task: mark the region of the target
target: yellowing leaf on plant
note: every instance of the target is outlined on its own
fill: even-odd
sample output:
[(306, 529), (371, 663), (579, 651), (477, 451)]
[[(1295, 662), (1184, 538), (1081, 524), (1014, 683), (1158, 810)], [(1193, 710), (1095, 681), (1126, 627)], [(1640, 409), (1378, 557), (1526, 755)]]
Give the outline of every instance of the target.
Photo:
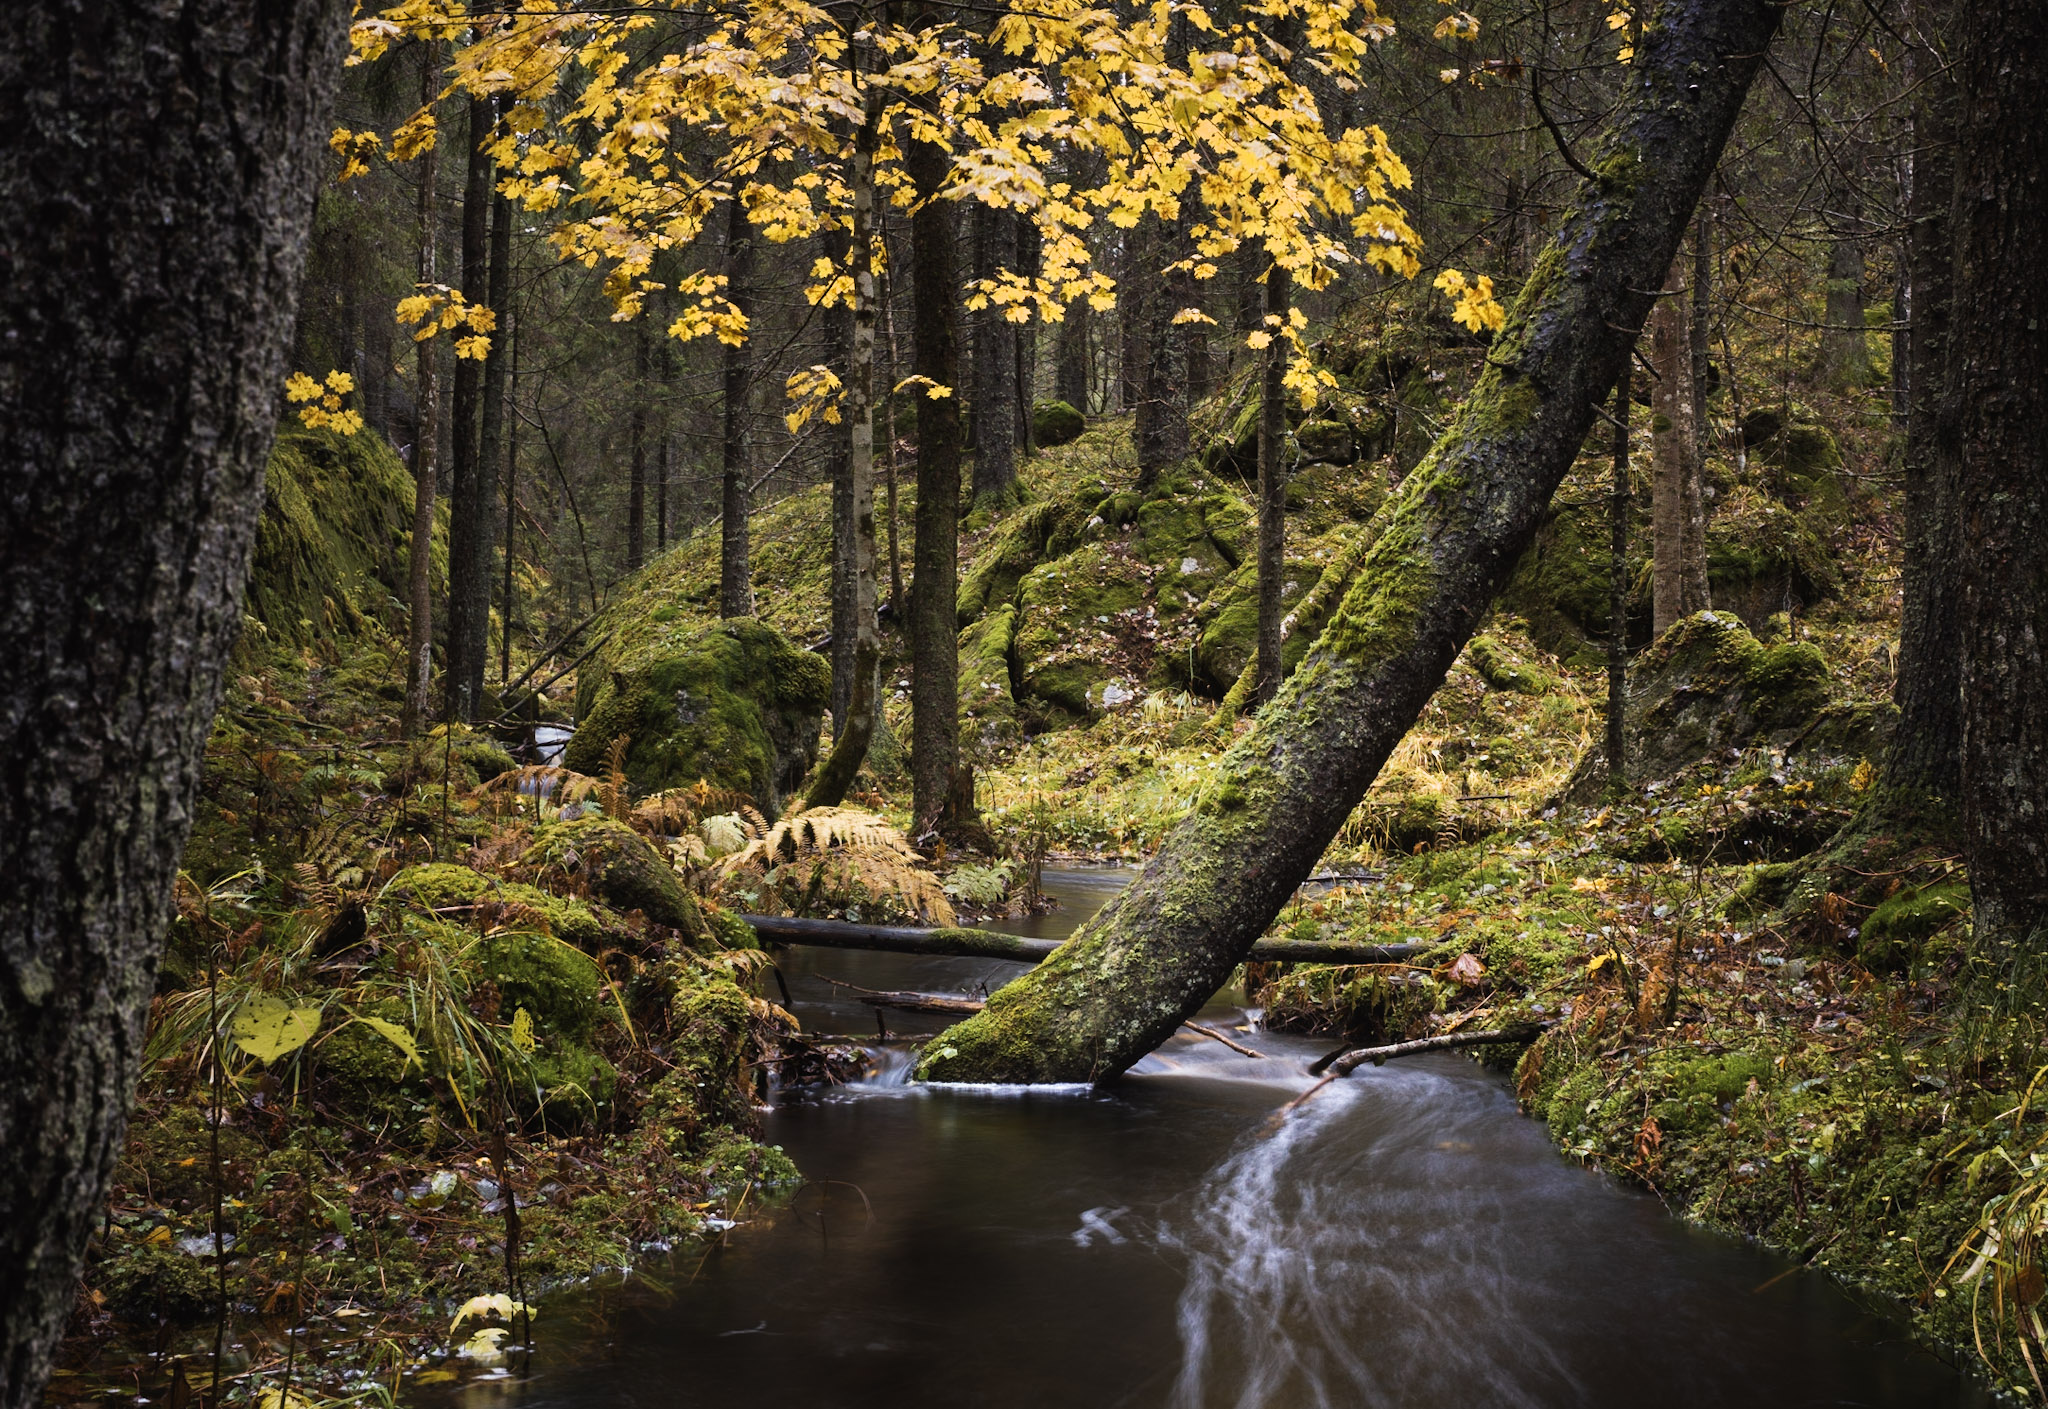
[(258, 995), (245, 1002), (231, 1024), (230, 1035), (240, 1049), (268, 1064), (304, 1046), (316, 1032), (323, 1009), (317, 1005), (294, 1006), (270, 995)]
[(525, 1006), (519, 1006), (515, 1012), (511, 1026), (511, 1041), (519, 1051), (530, 1054), (536, 1050), (536, 1043), (533, 1016)]
[(383, 1019), (369, 1016), (359, 1016), (356, 1020), (381, 1035), (402, 1053), (410, 1064), (424, 1067), (419, 1049), (413, 1036), (403, 1027)]
[(1596, 975), (1604, 968), (1616, 963), (1615, 955), (1611, 951), (1596, 955), (1589, 961), (1586, 967), (1586, 973), (1589, 977)]
[(256, 1401), (257, 1409), (314, 1409), (314, 1401), (288, 1387), (266, 1386), (258, 1395)]

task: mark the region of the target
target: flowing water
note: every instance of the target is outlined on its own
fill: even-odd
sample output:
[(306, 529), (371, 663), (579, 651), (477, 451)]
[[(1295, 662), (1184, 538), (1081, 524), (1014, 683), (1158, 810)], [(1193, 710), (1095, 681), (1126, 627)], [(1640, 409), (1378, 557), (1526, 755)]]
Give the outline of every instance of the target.
[[(1185, 1031), (1112, 1089), (935, 1089), (907, 1086), (907, 1036), (938, 1030), (940, 1017), (893, 1012), (869, 1082), (779, 1103), (763, 1124), (813, 1182), (775, 1217), (647, 1269), (635, 1281), (549, 1300), (542, 1353), (530, 1377), (473, 1384), (456, 1397), (464, 1406), (889, 1406), (1143, 1406), (1147, 1409), (1305, 1409), (1309, 1406), (1977, 1406), (1991, 1398), (1825, 1280), (1754, 1248), (1685, 1226), (1647, 1196), (1565, 1162), (1497, 1076), (1454, 1057), (1397, 1062), (1328, 1086), (1283, 1122), (1274, 1113), (1309, 1084), (1300, 1068), (1323, 1044), (1253, 1030), (1226, 997), (1205, 1018), (1266, 1055), (1254, 1060)], [(1018, 965), (797, 948), (783, 967), (799, 1014), (812, 1031), (874, 1035), (877, 1015), (826, 978), (874, 988), (973, 992), (1005, 982)], [(1059, 937), (1116, 890), (1130, 872), (1048, 873), (1061, 912), (1003, 927)]]

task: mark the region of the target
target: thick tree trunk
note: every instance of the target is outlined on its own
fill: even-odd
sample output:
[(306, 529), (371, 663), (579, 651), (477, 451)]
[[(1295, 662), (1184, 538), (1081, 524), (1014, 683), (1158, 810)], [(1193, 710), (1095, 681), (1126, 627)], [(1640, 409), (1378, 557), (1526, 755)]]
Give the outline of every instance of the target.
[(1953, 295), (1956, 87), (1941, 57), (1915, 48), (1908, 56), (1916, 91), (1905, 276), (1911, 317), (1904, 340), (1907, 399), (1904, 455), (1902, 606), (1895, 697), (1899, 712), (1875, 803), (1913, 833), (1940, 841), (1954, 833), (1959, 779), (1961, 698), (1956, 573), (1961, 558), (1960, 515), (1954, 499), (1955, 447), (1938, 433), (1940, 404), (1948, 362)]
[[(973, 415), (975, 452), (972, 473), (972, 503), (975, 508), (1002, 509), (1015, 502), (1017, 478), (1016, 464), (1017, 376), (1017, 325), (1006, 320), (1000, 306), (992, 303), (980, 312), (975, 330)], [(974, 217), (978, 227), (976, 275), (987, 279), (1000, 270), (1016, 271), (1018, 264), (1017, 228), (1013, 213), (976, 203)]]
[[(510, 421), (504, 465), (505, 483), (505, 516), (502, 561), (500, 664), (501, 693), (510, 681), (511, 638), (516, 606), (515, 586), (519, 433), (519, 422), (514, 405)], [(507, 400), (515, 402), (518, 393), (517, 320), (513, 318), (506, 330), (508, 374)]]
[(1263, 310), (1271, 341), (1262, 354), (1261, 404), (1258, 433), (1257, 628), (1255, 656), (1258, 700), (1269, 701), (1277, 695), (1283, 679), (1283, 637), (1288, 418), (1286, 413), (1284, 377), (1291, 347), (1284, 335), (1290, 298), (1290, 275), (1276, 263), (1266, 273)]
[(1055, 399), (1069, 404), (1084, 415), (1090, 414), (1089, 310), (1085, 300), (1077, 300), (1066, 309), (1058, 330), (1055, 375)]
[(960, 301), (957, 255), (958, 205), (932, 196), (943, 187), (950, 166), (947, 153), (935, 144), (911, 140), (905, 166), (922, 201), (912, 216), (913, 328), (913, 374), (927, 380), (916, 389), (918, 445), (910, 621), (913, 725), (912, 766), (914, 831), (921, 834), (950, 821), (958, 756), (958, 664), (956, 610), (960, 469), (959, 364), (957, 326)]
[(341, 0), (192, 0), (180, 5), (100, 5), (18, 0), (0, 9), (0, 422), (4, 672), (0, 700), (8, 766), (0, 778), (0, 1189), (0, 1409), (36, 1405), (76, 1292), (81, 1256), (123, 1141), (148, 1006), (227, 652), (241, 625), (243, 587), (278, 410), (303, 258), (348, 10)]
[(1276, 700), (1219, 762), (1214, 783), (1139, 878), (1045, 965), (997, 993), (986, 1011), (925, 1044), (919, 1072), (925, 1079), (971, 1081), (1107, 1081), (1153, 1049), (1218, 989), (1310, 870), (1437, 686), (1519, 560), (1623, 366), (1715, 162), (1783, 11), (1764, 0), (1666, 0), (1650, 17), (1616, 125), (1589, 159), (1597, 178), (1580, 187), (1490, 349), (1482, 375), (1448, 430), (1378, 516), (1360, 570), (1336, 616)]
[(1657, 377), (1651, 391), (1652, 427), (1652, 504), (1653, 632), (1660, 636), (1682, 618), (1708, 607), (1702, 493), (1694, 411), (1689, 295), (1681, 262), (1674, 262), (1649, 322), (1650, 361)]
[[(1037, 388), (1038, 322), (1035, 316), (1032, 321), (1015, 325), (1016, 390), (1013, 402), (1015, 413), (1014, 450), (1019, 463), (1029, 458), (1035, 448), (1032, 427), (1032, 415)], [(1042, 273), (1042, 238), (1036, 225), (1013, 210), (1004, 214), (1018, 230), (1018, 272), (1034, 279)]]
[[(748, 402), (752, 378), (753, 331), (751, 327), (742, 344), (723, 348), (723, 406), (720, 615), (726, 619), (753, 615), (754, 603), (749, 556), (749, 524), (752, 464), (748, 449)], [(727, 298), (751, 320), (753, 305), (754, 240), (736, 188), (727, 211), (726, 248)]]
[[(879, 145), (880, 93), (870, 87), (863, 122), (856, 133), (850, 173), (853, 200), (852, 227), (848, 250), (853, 289), (844, 417), (849, 429), (845, 472), (846, 528), (843, 573), (846, 620), (841, 625), (838, 592), (834, 604), (835, 724), (834, 747), (805, 794), (810, 807), (836, 806), (852, 787), (872, 742), (880, 709), (874, 461), (874, 375), (878, 292), (872, 256), (875, 227), (874, 157)], [(847, 696), (843, 706), (838, 702), (840, 649), (838, 632), (847, 631), (852, 648), (846, 655)]]
[[(432, 544), (437, 486), (439, 433), (438, 337), (416, 342), (417, 412), (412, 460), (415, 500), (408, 564), (408, 634), (405, 695), (401, 718), (401, 736), (412, 739), (431, 711), (432, 589)], [(418, 245), (416, 261), (417, 283), (423, 293), (437, 282), (437, 148), (429, 148), (419, 160), (417, 205)], [(439, 90), (441, 68), (438, 43), (429, 40), (422, 49), (421, 106), (431, 108)]]
[(1997, 0), (1970, 13), (1960, 58), (1954, 307), (1969, 314), (1952, 322), (1944, 426), (1959, 448), (1954, 501), (1959, 511), (1963, 821), (1974, 908), (1973, 940), (1979, 954), (2002, 965), (2025, 966), (2026, 981), (2008, 997), (2014, 1004), (2038, 1002), (2044, 948), (2048, 948), (2048, 639), (2048, 281), (2048, 127), (2039, 119), (2048, 98), (2048, 9), (2030, 0)]
[[(494, 542), (496, 468), (485, 461), (480, 433), (484, 365), (473, 358), (457, 358), (453, 367), (448, 610), (443, 686), (445, 714), (451, 719), (474, 720), (479, 705), (488, 646), (488, 622)], [(492, 204), (493, 164), (485, 147), (492, 123), (492, 103), (475, 97), (468, 103), (467, 162), (463, 209), (461, 284), (465, 300), (486, 305), (489, 299), (489, 215)]]

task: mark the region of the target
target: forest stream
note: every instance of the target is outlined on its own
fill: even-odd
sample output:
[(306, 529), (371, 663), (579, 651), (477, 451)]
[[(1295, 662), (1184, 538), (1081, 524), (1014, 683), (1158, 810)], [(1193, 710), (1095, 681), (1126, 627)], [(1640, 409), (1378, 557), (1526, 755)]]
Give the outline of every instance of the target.
[[(1993, 1402), (1978, 1384), (1910, 1343), (1904, 1327), (1781, 1257), (1680, 1222), (1649, 1196), (1565, 1161), (1497, 1074), (1451, 1055), (1393, 1063), (1327, 1086), (1282, 1123), (1275, 1113), (1311, 1083), (1302, 1066), (1330, 1043), (1258, 1030), (1236, 995), (1222, 994), (1202, 1020), (1265, 1055), (1255, 1060), (1186, 1030), (1107, 1093), (1079, 1088), (945, 1089), (908, 1085), (909, 1043), (942, 1027), (944, 1016), (892, 1012), (869, 1079), (822, 1094), (779, 1094), (763, 1125), (811, 1180), (794, 1200), (705, 1250), (694, 1246), (641, 1268), (635, 1279), (549, 1298), (541, 1317), (545, 1346), (524, 1378), (505, 1372), (421, 1402), (531, 1409), (652, 1404), (791, 1406), (1374, 1406), (1974, 1406)], [(872, 1034), (876, 1013), (825, 980), (879, 989), (979, 992), (1018, 970), (1008, 963), (796, 948), (783, 968), (797, 1013), (811, 1031)], [(1135, 873), (1097, 868), (1045, 873), (1060, 910), (1000, 928), (1062, 938)]]

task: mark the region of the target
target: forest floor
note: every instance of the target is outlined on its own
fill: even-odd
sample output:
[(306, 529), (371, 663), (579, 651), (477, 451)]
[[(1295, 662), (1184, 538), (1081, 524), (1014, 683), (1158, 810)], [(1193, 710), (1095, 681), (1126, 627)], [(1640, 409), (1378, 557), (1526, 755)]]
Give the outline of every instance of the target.
[[(819, 869), (732, 870), (769, 822), (717, 788), (637, 795), (622, 772), (545, 780), (481, 730), (396, 742), (399, 650), (369, 629), (336, 642), (247, 641), (215, 736), (131, 1136), (50, 1400), (207, 1391), (217, 1333), (226, 1385), (353, 1401), (492, 1370), (524, 1329), (515, 1303), (729, 1230), (802, 1176), (750, 1135), (761, 1081), (842, 1078), (859, 1055), (810, 1043), (778, 1005), (764, 958), (721, 905), (811, 905)], [(1410, 964), (1253, 966), (1244, 977), (1268, 1024), (1355, 1044), (1541, 1023), (1533, 1046), (1486, 1049), (1567, 1155), (1651, 1190), (1678, 1215), (1780, 1248), (1900, 1312), (1931, 1345), (1970, 1355), (2016, 1393), (2033, 1392), (2048, 1122), (2038, 1020), (1968, 1000), (1968, 893), (1958, 859), (1930, 845), (1886, 861), (1882, 874), (1824, 883), (1793, 924), (1781, 907), (1876, 779), (1896, 628), (1895, 504), (1882, 492), (1883, 417), (1826, 402), (1803, 415), (1834, 428), (1846, 491), (1783, 493), (1787, 465), (1716, 449), (1721, 568), (1781, 582), (1790, 611), (1707, 617), (1638, 656), (1646, 728), (1636, 789), (1607, 801), (1596, 768), (1605, 697), (1598, 646), (1568, 627), (1574, 594), (1604, 613), (1604, 541), (1565, 520), (1437, 693), (1331, 848), (1272, 934), (1432, 945)], [(1044, 860), (1141, 862), (1206, 790), (1234, 730), (1215, 702), (1242, 666), (1249, 488), (1230, 444), (1244, 417), (1228, 386), (1202, 421), (1213, 447), (1148, 498), (1130, 494), (1128, 426), (1112, 421), (1026, 463), (1022, 506), (971, 517), (963, 547), (963, 716), (985, 846), (921, 859), (863, 832), (893, 894), (862, 896), (863, 918), (1002, 908)], [(1405, 435), (1363, 394), (1339, 407), (1383, 458), (1307, 473), (1290, 535), (1290, 578), (1304, 588), (1385, 492)], [(813, 490), (755, 517), (762, 618), (801, 643), (826, 627), (823, 492)], [(651, 619), (708, 617), (716, 580), (715, 534), (682, 544), (628, 588)], [(890, 757), (861, 780), (862, 802), (907, 831), (908, 780)], [(1449, 398), (1472, 348), (1417, 354), (1406, 387)], [(1605, 465), (1589, 456), (1559, 501), (1599, 506)], [(907, 737), (907, 672), (896, 669), (888, 717)], [(1761, 568), (1739, 548), (1791, 544)]]

